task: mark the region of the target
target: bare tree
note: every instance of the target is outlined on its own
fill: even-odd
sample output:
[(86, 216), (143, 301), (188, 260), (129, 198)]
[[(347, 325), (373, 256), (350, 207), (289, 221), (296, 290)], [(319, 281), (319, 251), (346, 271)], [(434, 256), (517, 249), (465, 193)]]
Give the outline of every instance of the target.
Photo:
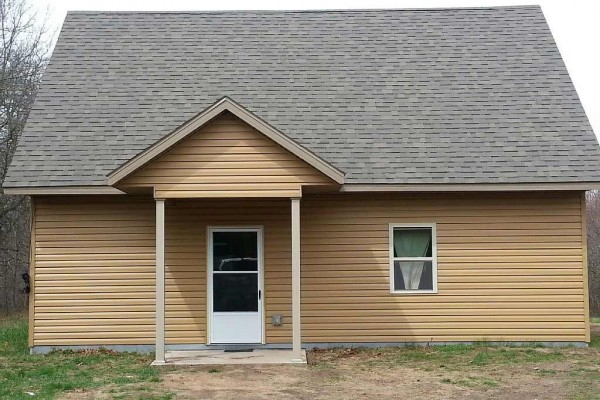
[(596, 191), (590, 191), (587, 195), (587, 220), (588, 242), (588, 273), (589, 283), (590, 311), (593, 316), (600, 316), (600, 192)]
[[(45, 17), (42, 21), (27, 0), (0, 0), (0, 171), (0, 183), (4, 181), (8, 167), (30, 111), (45, 68), (49, 58), (50, 42)], [(11, 312), (26, 307), (27, 296), (19, 293), (21, 274), (27, 271), (29, 248), (29, 213), (30, 203), (28, 197), (0, 195), (0, 312)]]

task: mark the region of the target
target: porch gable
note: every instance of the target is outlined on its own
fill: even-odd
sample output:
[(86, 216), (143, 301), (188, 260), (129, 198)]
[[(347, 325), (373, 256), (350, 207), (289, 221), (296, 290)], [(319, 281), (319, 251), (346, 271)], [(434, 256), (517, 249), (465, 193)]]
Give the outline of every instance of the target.
[(115, 185), (126, 192), (134, 192), (146, 189), (153, 189), (155, 198), (202, 198), (253, 197), (301, 197), (303, 185), (309, 187), (313, 190), (339, 190), (339, 184), (331, 178), (268, 137), (226, 109), (182, 140)]

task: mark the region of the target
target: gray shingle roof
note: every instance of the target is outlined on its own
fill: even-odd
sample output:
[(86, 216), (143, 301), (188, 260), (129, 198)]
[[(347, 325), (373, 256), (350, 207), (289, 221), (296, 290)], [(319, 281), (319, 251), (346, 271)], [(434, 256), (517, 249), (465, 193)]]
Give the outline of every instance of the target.
[(472, 183), (581, 182), (600, 181), (600, 149), (539, 6), (502, 8), (294, 12), (233, 12), (143, 13), (69, 12), (33, 109), (9, 171), (5, 186), (105, 185), (107, 174), (219, 99), (226, 95), (347, 174), (346, 183)]

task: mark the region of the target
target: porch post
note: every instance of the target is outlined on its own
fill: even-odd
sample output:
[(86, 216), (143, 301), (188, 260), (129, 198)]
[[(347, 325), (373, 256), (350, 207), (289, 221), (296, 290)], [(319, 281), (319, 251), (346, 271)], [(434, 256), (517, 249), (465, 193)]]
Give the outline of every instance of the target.
[(292, 341), (293, 359), (301, 359), (301, 313), (300, 266), (300, 198), (291, 198), (291, 232), (292, 242), (291, 246), (292, 266)]
[(156, 199), (156, 319), (155, 328), (156, 326), (155, 358), (154, 365), (160, 365), (165, 364), (165, 199)]

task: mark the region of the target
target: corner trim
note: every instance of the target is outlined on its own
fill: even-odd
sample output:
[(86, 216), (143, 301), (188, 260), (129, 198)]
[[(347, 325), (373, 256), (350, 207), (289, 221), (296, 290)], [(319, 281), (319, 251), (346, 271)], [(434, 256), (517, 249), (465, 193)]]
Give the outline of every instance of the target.
[(564, 183), (516, 183), (512, 184), (498, 183), (472, 184), (371, 184), (343, 184), (340, 189), (340, 192), (352, 193), (361, 192), (458, 192), (497, 191), (575, 191), (600, 190), (600, 182), (568, 182)]
[(207, 123), (223, 111), (229, 111), (248, 124), (275, 142), (315, 168), (339, 184), (343, 184), (345, 174), (310, 151), (271, 126), (229, 98), (224, 97), (198, 114), (136, 156), (108, 174), (108, 184), (113, 186), (182, 140)]

